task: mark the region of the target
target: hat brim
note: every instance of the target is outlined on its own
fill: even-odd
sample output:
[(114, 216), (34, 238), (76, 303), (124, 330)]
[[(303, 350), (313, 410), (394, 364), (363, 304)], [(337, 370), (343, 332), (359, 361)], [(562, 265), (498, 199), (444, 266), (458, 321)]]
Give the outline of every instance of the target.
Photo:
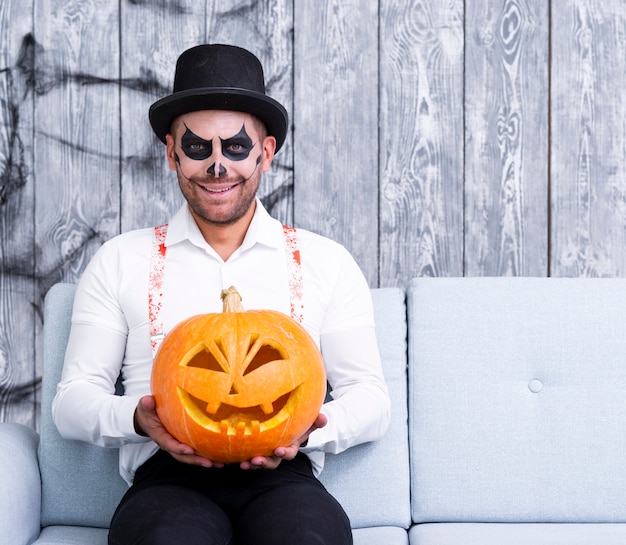
[(285, 141), (288, 124), (288, 114), (284, 107), (278, 102), (267, 95), (237, 88), (198, 88), (178, 92), (157, 101), (149, 108), (149, 121), (155, 133), (160, 140), (165, 143), (167, 135), (170, 131), (172, 121), (177, 117), (186, 113), (202, 110), (217, 110), (238, 111), (251, 114), (261, 119), (267, 128), (268, 134), (276, 138), (276, 152), (280, 149)]

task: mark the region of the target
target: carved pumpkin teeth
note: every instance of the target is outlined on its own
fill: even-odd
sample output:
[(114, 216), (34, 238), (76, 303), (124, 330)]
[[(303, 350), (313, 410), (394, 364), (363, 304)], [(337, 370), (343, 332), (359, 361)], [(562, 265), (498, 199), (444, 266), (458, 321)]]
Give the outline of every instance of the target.
[(245, 434), (246, 423), (242, 421), (241, 421), (237, 423), (236, 430), (236, 435), (241, 436)]
[(259, 420), (254, 420), (250, 421), (240, 420), (235, 423), (231, 420), (225, 419), (220, 422), (220, 433), (226, 435), (236, 435), (240, 436), (252, 434), (259, 434), (261, 429), (261, 424)]
[(207, 413), (212, 414), (216, 414), (216, 413), (219, 408), (221, 404), (219, 401), (209, 401), (206, 406), (206, 409)]
[(274, 409), (273, 407), (273, 403), (271, 402), (267, 402), (260, 405), (262, 412), (267, 415), (272, 413)]

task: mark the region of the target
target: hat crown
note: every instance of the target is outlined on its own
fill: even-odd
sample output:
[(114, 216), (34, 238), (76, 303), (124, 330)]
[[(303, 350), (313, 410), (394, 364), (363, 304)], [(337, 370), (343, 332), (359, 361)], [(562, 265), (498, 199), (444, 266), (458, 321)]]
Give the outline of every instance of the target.
[(173, 89), (174, 93), (196, 89), (221, 88), (236, 88), (265, 94), (265, 88), (263, 68), (257, 57), (245, 49), (234, 46), (217, 44), (207, 44), (194, 47), (184, 52), (177, 61)]
[(265, 93), (264, 73), (259, 59), (252, 53), (240, 47), (220, 44), (203, 44), (191, 48), (182, 53), (177, 60), (172, 94), (162, 98), (151, 105), (149, 111), (150, 124), (158, 138), (164, 143), (172, 122), (176, 117), (190, 112), (202, 110), (219, 110), (243, 112), (258, 117), (265, 125), (269, 135), (276, 138), (276, 152), (280, 149), (286, 138), (288, 126), (288, 115), (286, 110), (281, 104)]

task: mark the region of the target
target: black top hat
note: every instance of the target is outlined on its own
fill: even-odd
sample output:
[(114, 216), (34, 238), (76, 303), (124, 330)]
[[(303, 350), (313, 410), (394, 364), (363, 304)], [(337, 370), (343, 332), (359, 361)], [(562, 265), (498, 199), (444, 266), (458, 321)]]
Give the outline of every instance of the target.
[(265, 94), (264, 75), (262, 65), (256, 56), (244, 49), (229, 45), (210, 44), (197, 46), (182, 52), (177, 62), (173, 90), (173, 94), (157, 101), (150, 107), (149, 118), (152, 128), (161, 141), (165, 143), (165, 136), (169, 132), (172, 121), (178, 116), (192, 111), (218, 109), (245, 112), (254, 115), (262, 120), (266, 126), (268, 133), (276, 138), (276, 152), (280, 149), (286, 137), (288, 122), (288, 115), (284, 107), (278, 102)]

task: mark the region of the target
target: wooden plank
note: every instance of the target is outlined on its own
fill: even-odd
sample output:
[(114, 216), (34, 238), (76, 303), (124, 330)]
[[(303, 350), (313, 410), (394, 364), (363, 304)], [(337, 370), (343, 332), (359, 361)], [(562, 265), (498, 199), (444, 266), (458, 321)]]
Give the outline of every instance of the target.
[(466, 130), (466, 159), (465, 224), (466, 228), (465, 275), (470, 276), (545, 276), (547, 272), (548, 129), (548, 3), (543, 0), (468, 0), (466, 4), (465, 122)]
[(354, 255), (372, 286), (378, 285), (378, 130), (377, 123), (378, 101), (378, 2), (325, 0), (317, 2), (295, 2), (294, 63), (294, 121), (295, 125), (294, 154), (294, 221), (297, 226), (313, 230), (344, 244)]
[(380, 257), (381, 285), (405, 287), (410, 278), (416, 276), (446, 276), (463, 274), (463, 34), (463, 1), (439, 2), (385, 0), (381, 4), (381, 66), (380, 149), (381, 166), (380, 211), (381, 253)]
[(32, 62), (34, 50), (33, 33), (32, 1), (0, 3), (0, 112), (0, 371), (0, 421), (17, 422), (36, 428), (38, 417), (40, 362), (36, 362), (36, 331), (40, 326), (35, 304), (37, 289), (34, 274), (34, 196), (31, 166), (33, 159), (33, 105), (29, 78), (32, 74)]
[(551, 103), (552, 121), (551, 170), (552, 194), (551, 273), (555, 276), (625, 276), (626, 270), (626, 103), (623, 96), (626, 85), (626, 52), (623, 47), (626, 36), (626, 4), (622, 2), (603, 2), (591, 0), (567, 0), (552, 6), (552, 86)]
[(119, 69), (118, 4), (93, 0), (47, 0), (35, 2), (35, 28), (38, 44), (35, 67), (37, 75), (35, 114), (36, 119), (34, 176), (37, 197), (35, 203), (37, 260), (36, 269), (44, 290), (58, 280), (75, 281), (97, 248), (119, 231)]

